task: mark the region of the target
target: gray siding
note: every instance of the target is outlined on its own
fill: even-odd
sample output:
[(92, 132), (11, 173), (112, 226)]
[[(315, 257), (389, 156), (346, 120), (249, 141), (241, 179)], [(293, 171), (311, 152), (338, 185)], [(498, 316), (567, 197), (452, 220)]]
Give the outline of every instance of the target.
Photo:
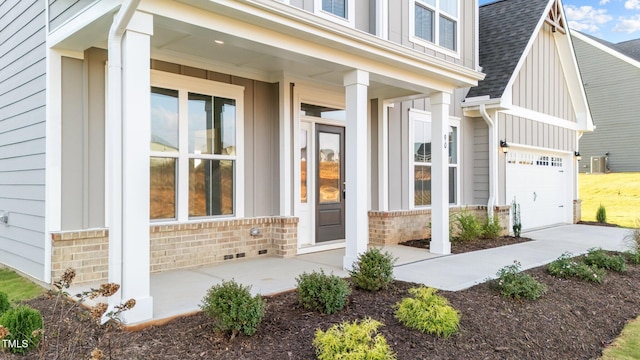
[[(375, 0), (356, 0), (355, 7), (355, 28), (362, 31), (375, 34)], [(314, 12), (314, 0), (290, 0), (291, 5), (310, 12)]]
[(0, 210), (10, 211), (9, 226), (0, 225), (0, 262), (40, 279), (44, 279), (45, 213), (45, 152), (46, 88), (45, 1), (29, 0), (31, 1), (8, 1), (0, 2)]
[(368, 143), (369, 150), (370, 172), (369, 179), (370, 177), (370, 196), (371, 200), (370, 205), (371, 210), (379, 210), (379, 191), (378, 164), (379, 158), (378, 153), (379, 149), (378, 142), (378, 109), (379, 99), (372, 99), (370, 103), (370, 114), (369, 123), (370, 135)]
[(518, 144), (536, 147), (545, 148), (552, 150), (568, 151), (572, 152), (576, 149), (575, 132), (576, 131), (525, 118), (499, 113), (498, 116), (498, 132), (499, 139), (503, 139), (510, 143)]
[(97, 0), (49, 0), (49, 24), (51, 31), (72, 17), (83, 9), (90, 4)]
[(486, 204), (489, 197), (489, 137), (488, 126), (484, 120), (480, 118), (473, 120), (473, 126), (472, 130), (473, 134), (473, 147), (474, 151), (473, 160), (473, 204)]
[(640, 68), (634, 66), (588, 44), (573, 36), (574, 46), (586, 92), (591, 112), (596, 128), (594, 132), (585, 133), (579, 142), (581, 157), (580, 172), (590, 171), (590, 157), (595, 156), (603, 156), (609, 151), (608, 163), (610, 171), (619, 172), (636, 172), (640, 171), (637, 140), (640, 135), (640, 81)]
[(476, 1), (460, 0), (460, 16), (458, 20), (460, 25), (460, 33), (459, 42), (460, 60), (441, 52), (438, 52), (410, 41), (411, 32), (410, 25), (410, 0), (389, 0), (388, 19), (388, 39), (392, 41), (415, 50), (429, 54), (463, 66), (475, 69), (476, 67), (475, 61), (476, 43), (475, 39), (476, 33), (476, 13), (479, 9), (474, 5)]
[(293, 6), (300, 8), (307, 11), (312, 12), (314, 11), (314, 0), (290, 0), (290, 4)]
[(279, 150), (278, 135), (279, 131), (278, 114), (278, 83), (271, 84), (229, 75), (156, 60), (151, 60), (152, 68), (157, 70), (239, 85), (245, 87), (245, 107), (244, 111), (245, 143), (245, 181), (244, 185), (245, 195), (245, 217), (277, 215), (279, 211)]
[(576, 117), (558, 52), (556, 48), (554, 36), (549, 26), (545, 24), (535, 41), (512, 87), (513, 95), (513, 104), (522, 107), (538, 112), (567, 120), (576, 123)]

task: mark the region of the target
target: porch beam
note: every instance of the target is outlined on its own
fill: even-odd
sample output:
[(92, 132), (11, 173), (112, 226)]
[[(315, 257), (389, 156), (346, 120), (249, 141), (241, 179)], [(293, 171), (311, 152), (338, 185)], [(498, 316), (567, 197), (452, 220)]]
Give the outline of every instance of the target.
[(430, 252), (437, 254), (451, 254), (451, 245), (449, 239), (449, 151), (448, 146), (449, 120), (449, 108), (451, 100), (451, 94), (440, 92), (430, 96), (432, 118), (431, 127), (432, 134), (431, 157), (432, 168), (431, 175), (432, 223), (432, 237), (430, 245)]
[(344, 75), (344, 82), (346, 98), (346, 157), (345, 163), (346, 167), (346, 242), (345, 255), (343, 259), (343, 267), (347, 270), (351, 270), (358, 256), (366, 251), (369, 237), (368, 230), (367, 187), (367, 162), (363, 159), (367, 158), (368, 95), (369, 73), (361, 70), (351, 70)]

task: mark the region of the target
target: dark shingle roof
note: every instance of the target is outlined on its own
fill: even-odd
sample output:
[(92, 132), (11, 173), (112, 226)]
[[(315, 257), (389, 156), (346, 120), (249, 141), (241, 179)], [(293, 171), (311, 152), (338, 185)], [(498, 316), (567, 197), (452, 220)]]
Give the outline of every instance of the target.
[(615, 44), (615, 48), (622, 53), (640, 62), (640, 39), (634, 39), (636, 40), (631, 40)]
[(479, 82), (478, 86), (471, 89), (467, 97), (484, 96), (488, 95), (492, 98), (498, 98), (502, 96), (519, 60), (522, 56), (529, 41), (533, 35), (535, 29), (540, 20), (549, 0), (500, 0), (480, 6), (479, 21), (479, 60), (485, 74), (485, 79)]

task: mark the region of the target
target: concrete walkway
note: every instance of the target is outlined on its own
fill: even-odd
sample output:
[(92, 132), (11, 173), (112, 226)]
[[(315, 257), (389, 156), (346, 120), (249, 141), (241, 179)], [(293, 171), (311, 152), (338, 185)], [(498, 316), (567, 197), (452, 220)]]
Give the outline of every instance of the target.
[(531, 237), (534, 241), (468, 253), (440, 257), (435, 259), (397, 266), (394, 272), (396, 279), (406, 281), (419, 283), (444, 290), (456, 291), (465, 289), (495, 277), (499, 269), (516, 261), (520, 262), (524, 270), (548, 264), (566, 252), (576, 255), (583, 254), (592, 248), (602, 248), (606, 250), (621, 251), (627, 250), (624, 238), (631, 230), (618, 228), (583, 225), (566, 225), (523, 233), (523, 237)]

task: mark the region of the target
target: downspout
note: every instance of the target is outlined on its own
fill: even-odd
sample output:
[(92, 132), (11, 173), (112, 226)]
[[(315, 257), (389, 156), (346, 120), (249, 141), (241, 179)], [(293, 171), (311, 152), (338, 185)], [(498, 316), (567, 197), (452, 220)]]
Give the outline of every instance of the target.
[[(108, 143), (110, 154), (110, 162), (115, 162), (115, 166), (109, 165), (110, 173), (110, 192), (111, 196), (109, 207), (112, 214), (120, 214), (116, 216), (110, 215), (109, 220), (109, 281), (118, 283), (123, 287), (122, 250), (123, 246), (122, 229), (123, 220), (121, 211), (122, 205), (122, 139), (122, 41), (125, 31), (141, 0), (125, 0), (115, 17), (108, 34), (108, 126), (109, 130), (108, 137)], [(119, 198), (114, 198), (115, 193), (119, 194)], [(118, 298), (112, 300), (119, 302)], [(112, 231), (115, 227), (118, 231)], [(114, 188), (119, 190), (114, 192)]]
[(498, 153), (496, 149), (497, 141), (497, 127), (495, 122), (489, 115), (486, 110), (486, 104), (479, 104), (479, 111), (482, 117), (488, 125), (489, 129), (489, 197), (487, 205), (487, 215), (489, 219), (493, 219), (494, 213), (494, 209), (496, 202), (497, 192), (498, 166)]

